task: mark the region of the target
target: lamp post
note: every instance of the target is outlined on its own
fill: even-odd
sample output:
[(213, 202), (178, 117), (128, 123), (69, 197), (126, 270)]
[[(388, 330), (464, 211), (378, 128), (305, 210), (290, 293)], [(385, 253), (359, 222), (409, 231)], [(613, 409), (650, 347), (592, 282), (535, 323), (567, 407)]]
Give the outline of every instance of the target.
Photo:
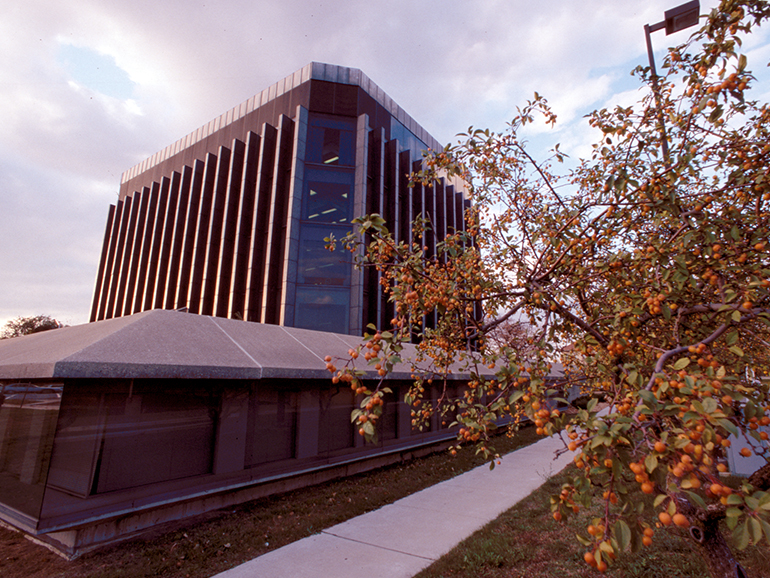
[(663, 112), (661, 108), (658, 80), (654, 59), (651, 40), (651, 32), (665, 28), (667, 35), (687, 28), (696, 25), (699, 19), (700, 7), (699, 0), (691, 0), (664, 13), (664, 20), (651, 25), (645, 23), (644, 27), (655, 100), (658, 111), (661, 134), (661, 143), (664, 159), (668, 160), (669, 153)]

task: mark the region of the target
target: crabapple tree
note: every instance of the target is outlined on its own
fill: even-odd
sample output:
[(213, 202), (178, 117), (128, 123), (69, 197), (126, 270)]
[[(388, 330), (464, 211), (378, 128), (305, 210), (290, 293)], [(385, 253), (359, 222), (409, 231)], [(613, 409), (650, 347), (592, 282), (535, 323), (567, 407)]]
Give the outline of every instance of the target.
[[(767, 377), (770, 329), (770, 105), (750, 99), (753, 77), (741, 52), (741, 40), (770, 16), (769, 3), (757, 0), (724, 0), (686, 44), (669, 50), (655, 93), (649, 68), (635, 70), (643, 89), (637, 105), (594, 111), (587, 120), (598, 133), (592, 156), (567, 167), (557, 145), (545, 159), (536, 159), (520, 135), (529, 123), (557, 119), (539, 94), (522, 108), (504, 133), (470, 129), (456, 145), (427, 154), (422, 172), (411, 177), (423, 187), (448, 174), (466, 181), (472, 206), (464, 228), (443, 239), (429, 252), (423, 240), (431, 215), (414, 224), (412, 240), (395, 239), (379, 214), (356, 219), (356, 230), (342, 240), (358, 257), (359, 266), (376, 268), (394, 306), (393, 326), (374, 332), (346, 359), (328, 363), (334, 379), (349, 382), (362, 401), (353, 416), (363, 436), (374, 438), (386, 381), (371, 390), (361, 386), (362, 367), (372, 364), (384, 379), (400, 358), (404, 342), (416, 342), (423, 363), (406, 398), (416, 424), (435, 411), (449, 411), (458, 431), (458, 443), (474, 443), (495, 462), (490, 436), (502, 418), (530, 419), (544, 436), (563, 436), (566, 451), (574, 451), (575, 475), (551, 501), (555, 519), (564, 519), (599, 498), (605, 507), (579, 539), (586, 545), (586, 562), (602, 571), (625, 550), (640, 548), (654, 541), (655, 526), (689, 533), (715, 577), (743, 575), (718, 524), (723, 519), (736, 547), (770, 540), (770, 488), (745, 482), (733, 488), (723, 482), (726, 450), (737, 436), (749, 440), (743, 454), (766, 455), (770, 408)], [(576, 412), (561, 412), (552, 405), (557, 394), (548, 378), (556, 361), (592, 401)], [(461, 399), (433, 405), (423, 393), (458, 363), (471, 378)], [(508, 322), (526, 323), (525, 346), (494, 338)], [(630, 499), (639, 490), (651, 496), (649, 502)], [(435, 329), (422, 322), (429, 314), (435, 318)]]

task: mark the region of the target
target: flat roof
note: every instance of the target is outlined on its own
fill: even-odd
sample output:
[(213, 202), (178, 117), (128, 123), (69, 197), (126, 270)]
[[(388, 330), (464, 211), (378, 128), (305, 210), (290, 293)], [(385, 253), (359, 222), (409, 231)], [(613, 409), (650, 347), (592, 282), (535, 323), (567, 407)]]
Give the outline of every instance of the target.
[[(0, 380), (15, 380), (81, 378), (246, 379), (283, 378), (331, 379), (331, 375), (325, 368), (324, 356), (330, 355), (335, 359), (349, 359), (348, 350), (363, 343), (360, 337), (192, 314), (168, 310), (152, 310), (133, 315), (76, 326), (62, 328), (0, 341)], [(387, 377), (396, 379), (411, 379), (411, 365), (407, 360)], [(417, 359), (417, 348), (407, 344), (401, 354), (402, 360)], [(366, 378), (376, 378), (376, 372), (360, 358), (356, 365), (362, 369), (371, 368)], [(452, 374), (452, 379), (463, 379), (462, 374)]]
[(171, 144), (124, 172), (121, 177), (122, 184), (200, 141), (216, 131), (220, 130), (249, 113), (266, 104), (303, 83), (312, 80), (319, 80), (360, 87), (402, 124), (430, 148), (440, 151), (444, 147), (396, 103), (390, 96), (359, 69), (317, 62), (312, 62), (260, 92)]

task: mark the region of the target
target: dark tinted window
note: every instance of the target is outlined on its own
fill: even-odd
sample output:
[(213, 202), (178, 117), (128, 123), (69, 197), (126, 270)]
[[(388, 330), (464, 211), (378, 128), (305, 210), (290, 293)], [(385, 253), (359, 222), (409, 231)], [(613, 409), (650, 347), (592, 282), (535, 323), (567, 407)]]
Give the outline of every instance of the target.
[(250, 397), (246, 457), (246, 467), (251, 467), (259, 464), (293, 458), (295, 454), (296, 422), (297, 416), (297, 396), (295, 392), (282, 389), (275, 389), (276, 386), (258, 386), (252, 392)]
[(320, 164), (350, 166), (354, 166), (355, 138), (355, 125), (353, 120), (317, 117), (313, 116), (310, 120), (308, 131), (308, 137), (306, 157), (306, 161)]
[(325, 285), (349, 285), (351, 266), (351, 254), (338, 243), (336, 250), (332, 252), (326, 248), (327, 243), (324, 239), (332, 232), (328, 228), (303, 225), (300, 235), (298, 275), (298, 283), (302, 284)]
[(353, 173), (348, 171), (326, 171), (308, 169), (306, 173), (306, 182), (302, 218), (315, 223), (319, 222), (328, 223), (348, 223), (352, 220), (353, 194)]
[(338, 333), (347, 333), (349, 329), (350, 290), (348, 288), (340, 289), (317, 286), (298, 286), (296, 297), (295, 327)]

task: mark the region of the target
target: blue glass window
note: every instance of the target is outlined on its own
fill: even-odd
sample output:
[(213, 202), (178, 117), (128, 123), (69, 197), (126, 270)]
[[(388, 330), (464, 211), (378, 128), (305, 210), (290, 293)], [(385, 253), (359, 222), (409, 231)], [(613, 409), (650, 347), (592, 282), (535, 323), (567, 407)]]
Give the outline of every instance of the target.
[(298, 286), (296, 296), (295, 327), (311, 329), (322, 331), (340, 333), (347, 333), (349, 329), (350, 290), (346, 288), (335, 288), (319, 286)]
[[(302, 228), (300, 234), (298, 273), (297, 282), (301, 284), (326, 285), (349, 285), (352, 256), (338, 243), (336, 250), (332, 252), (326, 248), (325, 238), (331, 233), (328, 227), (318, 227), (305, 224)], [(342, 236), (338, 232), (337, 237)]]
[(355, 140), (355, 120), (337, 119), (312, 116), (309, 123), (306, 161), (320, 164), (350, 166), (354, 166)]
[(305, 190), (302, 219), (316, 223), (332, 223), (347, 224), (352, 220), (353, 204), (353, 173), (349, 171), (331, 170), (307, 169), (305, 173)]

